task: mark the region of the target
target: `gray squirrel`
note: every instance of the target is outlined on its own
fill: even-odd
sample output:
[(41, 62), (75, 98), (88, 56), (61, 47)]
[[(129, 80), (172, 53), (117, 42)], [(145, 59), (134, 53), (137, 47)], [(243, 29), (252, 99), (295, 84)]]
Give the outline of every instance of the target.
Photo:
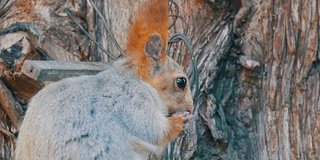
[(128, 32), (126, 55), (123, 59), (116, 61), (106, 70), (94, 76), (83, 76), (65, 79), (48, 85), (32, 98), (19, 132), (15, 155), (16, 160), (56, 160), (67, 159), (82, 160), (97, 159), (121, 160), (130, 159), (134, 160), (147, 159), (150, 153), (161, 154), (164, 146), (177, 137), (182, 130), (184, 123), (192, 119), (193, 102), (189, 85), (188, 79), (182, 68), (172, 59), (165, 54), (168, 41), (168, 0), (149, 0), (136, 13)]

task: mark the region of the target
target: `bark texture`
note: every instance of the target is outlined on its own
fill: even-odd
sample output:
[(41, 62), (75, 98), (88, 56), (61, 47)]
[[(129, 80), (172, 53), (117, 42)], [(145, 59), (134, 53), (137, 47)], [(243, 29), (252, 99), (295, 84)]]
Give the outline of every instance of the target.
[[(183, 136), (170, 144), (162, 159), (293, 159), (320, 159), (320, 153), (320, 55), (319, 51), (320, 25), (320, 3), (316, 0), (307, 1), (297, 0), (227, 0), (223, 1), (203, 0), (175, 0), (170, 3), (170, 20), (173, 25), (169, 30), (170, 35), (186, 32), (193, 48), (199, 74), (199, 94), (196, 94), (196, 85), (192, 86), (195, 103), (195, 121), (190, 123)], [(0, 141), (1, 159), (8, 159), (13, 156), (15, 138), (29, 99), (42, 88), (44, 84), (33, 80), (21, 73), (21, 66), (25, 59), (60, 60), (67, 61), (113, 61), (98, 48), (79, 28), (64, 10), (68, 8), (84, 28), (105, 48), (117, 58), (121, 55), (112, 39), (111, 35), (115, 36), (120, 46), (125, 49), (126, 37), (130, 19), (134, 12), (145, 0), (130, 0), (126, 1), (112, 0), (94, 1), (106, 19), (106, 23), (110, 26), (111, 33), (103, 25), (103, 20), (97, 14), (89, 0), (58, 1), (42, 0), (35, 1), (27, 0), (1, 0), (0, 5), (0, 113)], [(190, 53), (184, 42), (176, 42), (171, 49), (170, 56), (185, 67), (190, 78), (194, 79)]]
[(261, 159), (320, 159), (319, 148), (320, 142), (319, 137), (320, 125), (319, 121), (320, 101), (319, 97), (320, 89), (319, 82), (320, 70), (319, 37), (319, 21), (320, 15), (319, 8), (320, 6), (319, 1), (297, 1), (253, 1), (254, 8), (251, 20), (244, 32), (248, 34), (244, 35), (243, 53), (261, 61), (263, 65), (259, 72), (258, 79), (257, 95), (259, 95), (256, 100), (258, 105), (254, 108), (257, 112), (254, 121), (256, 128), (256, 134), (258, 138), (260, 155)]

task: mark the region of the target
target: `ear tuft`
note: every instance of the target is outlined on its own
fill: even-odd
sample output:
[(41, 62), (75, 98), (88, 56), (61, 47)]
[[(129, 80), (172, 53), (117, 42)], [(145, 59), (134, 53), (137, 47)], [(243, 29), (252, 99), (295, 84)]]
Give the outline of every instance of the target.
[(162, 48), (163, 47), (162, 44), (161, 36), (158, 34), (152, 34), (149, 38), (147, 42), (145, 44), (145, 53), (149, 56), (153, 58), (155, 60), (159, 60), (161, 56)]

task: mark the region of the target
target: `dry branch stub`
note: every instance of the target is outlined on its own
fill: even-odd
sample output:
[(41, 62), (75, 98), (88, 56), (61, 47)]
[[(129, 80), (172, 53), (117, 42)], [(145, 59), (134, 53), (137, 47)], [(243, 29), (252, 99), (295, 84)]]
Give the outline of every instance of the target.
[(64, 78), (79, 76), (84, 75), (91, 75), (96, 74), (104, 70), (109, 67), (105, 63), (97, 62), (76, 62), (54, 61), (42, 61), (26, 60), (22, 68), (22, 72), (31, 78), (34, 79), (38, 81), (56, 81), (60, 80)]

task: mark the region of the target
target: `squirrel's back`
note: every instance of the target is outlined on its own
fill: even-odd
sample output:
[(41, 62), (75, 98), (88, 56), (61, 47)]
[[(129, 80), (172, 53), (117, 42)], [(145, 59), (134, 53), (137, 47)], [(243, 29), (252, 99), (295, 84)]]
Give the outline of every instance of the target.
[[(141, 159), (141, 154), (139, 154), (132, 148), (132, 137), (139, 139), (151, 144), (156, 143), (152, 141), (158, 137), (162, 136), (161, 129), (157, 128), (152, 129), (144, 124), (153, 124), (155, 127), (162, 126), (165, 120), (166, 108), (161, 102), (158, 95), (150, 85), (140, 80), (122, 74), (114, 68), (111, 68), (95, 76), (85, 76), (74, 78), (65, 79), (60, 82), (51, 84), (46, 87), (37, 94), (30, 103), (23, 125), (21, 126), (17, 150), (16, 151), (16, 160), (31, 159), (78, 159), (134, 159), (133, 154), (137, 159)], [(30, 128), (35, 129), (33, 132), (24, 132)]]

